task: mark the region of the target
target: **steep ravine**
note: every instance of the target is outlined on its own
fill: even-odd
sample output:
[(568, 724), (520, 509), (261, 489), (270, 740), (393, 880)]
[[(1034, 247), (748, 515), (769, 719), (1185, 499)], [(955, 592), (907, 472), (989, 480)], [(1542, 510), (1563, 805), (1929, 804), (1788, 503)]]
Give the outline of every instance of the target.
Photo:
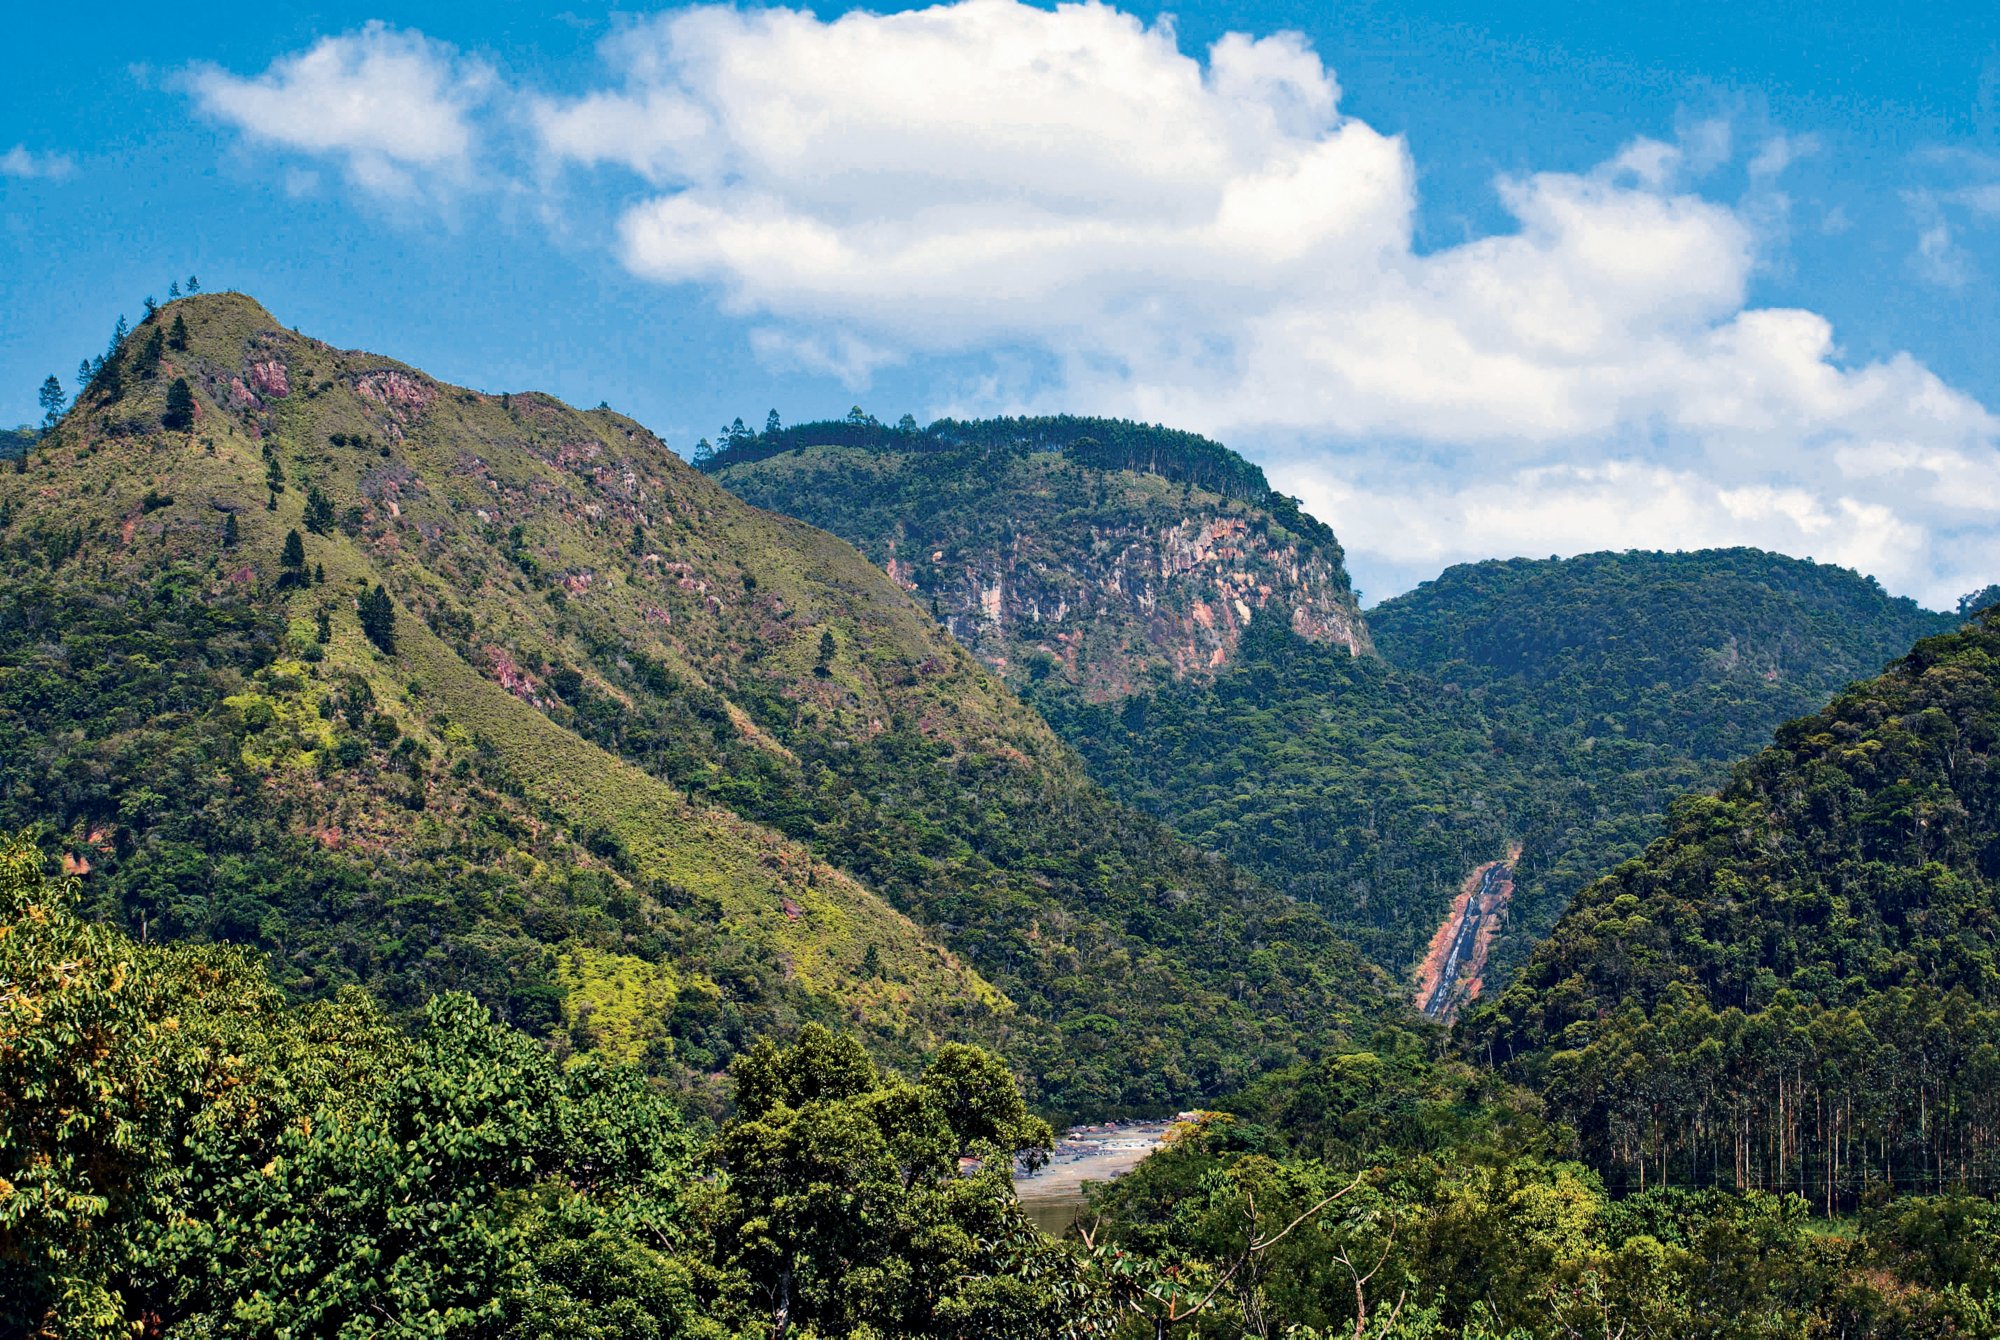
[(1417, 971), (1413, 1001), (1426, 1016), (1449, 1023), (1461, 1009), (1480, 996), (1493, 943), (1502, 928), (1514, 890), (1514, 873), (1523, 849), (1518, 842), (1511, 847), (1505, 859), (1482, 864), (1468, 876), (1447, 917), (1441, 922)]

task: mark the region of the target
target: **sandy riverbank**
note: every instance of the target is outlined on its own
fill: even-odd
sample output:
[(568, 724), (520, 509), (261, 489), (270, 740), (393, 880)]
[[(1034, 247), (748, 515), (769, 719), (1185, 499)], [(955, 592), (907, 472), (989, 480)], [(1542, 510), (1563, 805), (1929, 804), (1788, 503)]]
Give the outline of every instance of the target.
[(1083, 1209), (1085, 1183), (1108, 1181), (1129, 1171), (1162, 1145), (1170, 1122), (1128, 1122), (1114, 1127), (1079, 1128), (1065, 1134), (1050, 1162), (1033, 1174), (1016, 1174), (1015, 1188), (1018, 1199), (1033, 1220), (1048, 1233), (1061, 1234)]

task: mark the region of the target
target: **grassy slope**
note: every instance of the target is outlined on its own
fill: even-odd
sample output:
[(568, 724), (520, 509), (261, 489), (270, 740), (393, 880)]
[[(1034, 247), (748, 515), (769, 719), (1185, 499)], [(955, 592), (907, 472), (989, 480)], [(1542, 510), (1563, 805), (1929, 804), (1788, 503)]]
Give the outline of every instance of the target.
[[(580, 1008), (613, 1017), (661, 981), (628, 962), (670, 963), (704, 994), (747, 991), (714, 963), (709, 907), (734, 942), (773, 965), (762, 988), (773, 1023), (807, 1014), (856, 1020), (901, 1047), (956, 1031), (1011, 1044), (1061, 1102), (1137, 1106), (1229, 1083), (1379, 1003), (1372, 978), (1318, 920), (1104, 801), (1056, 737), (848, 544), (746, 505), (684, 465), (638, 425), (607, 411), (578, 412), (540, 395), (487, 396), (441, 385), (387, 358), (337, 350), (284, 331), (248, 298), (223, 294), (178, 302), (192, 345), (112, 405), (89, 398), (9, 491), (16, 563), (58, 589), (185, 581), (206, 601), (241, 602), (297, 643), (324, 607), (334, 628), (322, 661), (215, 671), (269, 706), (279, 723), (243, 743), (272, 757), (254, 782), (310, 863), (323, 847), (377, 875), (422, 855), (449, 881), (475, 850), (483, 877), (575, 865), (632, 885), (643, 905), (614, 933), (541, 968), (576, 1025)], [(78, 841), (101, 831), (100, 869), (118, 880), (160, 846), (151, 828), (118, 818), (119, 798), (47, 786)], [(305, 545), (325, 584), (280, 590), (280, 539), (303, 522), (309, 492), (329, 499), (336, 522)], [(574, 898), (501, 891), (501, 912), (431, 953), (430, 986), (475, 948), (534, 919), (506, 908)], [(345, 771), (328, 760), (371, 717), (350, 711), (357, 680), (406, 741)], [(351, 595), (381, 581), (401, 610), (398, 656), (382, 658), (359, 635)], [(178, 374), (194, 383), (202, 417), (191, 435), (158, 430), (167, 382)], [(271, 942), (308, 982), (339, 980), (303, 950)], [(242, 532), (233, 554), (218, 548), (226, 512)], [(267, 512), (266, 472), (274, 458), (285, 483)], [(396, 922), (399, 949), (425, 929)], [(289, 757), (266, 736), (296, 732)], [(406, 804), (404, 772), (428, 800)]]
[[(1006, 1011), (1006, 999), (901, 913), (796, 842), (680, 792), (568, 731), (471, 664), (418, 617), (398, 621), (398, 655), (385, 658), (364, 639), (352, 614), (351, 592), (382, 582), (419, 605), (453, 600), (448, 578), (425, 566), (409, 544), (468, 504), (464, 476), (452, 477), (469, 433), (482, 433), (495, 471), (525, 493), (549, 489), (555, 469), (503, 441), (511, 418), (493, 399), (454, 400), (450, 426), (400, 422), (351, 390), (356, 375), (404, 368), (385, 359), (343, 354), (282, 331), (258, 305), (236, 295), (177, 302), (193, 336), (186, 354), (169, 353), (159, 378), (133, 384), (110, 418), (156, 425), (168, 379), (182, 373), (203, 388), (203, 416), (191, 436), (148, 430), (112, 437), (88, 416), (75, 417), (12, 485), (17, 535), (79, 524), (92, 534), (68, 571), (126, 574), (139, 583), (176, 560), (213, 555), (224, 515), (238, 517), (240, 565), (217, 584), (255, 587), (276, 617), (307, 621), (321, 604), (336, 612), (323, 662), (291, 666), (325, 686), (355, 675), (443, 765), (470, 756), (514, 781), (530, 813), (551, 816), (585, 839), (614, 839), (623, 868), (718, 906), (732, 931), (770, 947), (800, 990), (841, 1019), (863, 1014), (889, 1032), (911, 1027), (913, 1001)], [(305, 787), (318, 802), (299, 825), (393, 854), (421, 826), (467, 822), (480, 803), (441, 765), (423, 779), (433, 794), (425, 814), (408, 818), (360, 785), (350, 795), (308, 779), (314, 758), (273, 760), (272, 788)], [(285, 531), (304, 527), (302, 474), (337, 500), (359, 498), (364, 476), (401, 473), (420, 498), (397, 518), (374, 506), (360, 535), (311, 535), (308, 558), (325, 571), (325, 584), (284, 593), (269, 590)], [(798, 592), (812, 575), (867, 577), (857, 557), (841, 572), (837, 545), (798, 548), (808, 531), (737, 508), (686, 470), (693, 497), (709, 494), (752, 523), (726, 547), (761, 565), (771, 586)], [(313, 396), (296, 384), (271, 414), (230, 415), (215, 404), (244, 363), (274, 360), (334, 385)], [(481, 633), (514, 648), (540, 631), (536, 605), (516, 590)], [(547, 400), (534, 401), (545, 438), (603, 429)], [(324, 434), (346, 430), (383, 442), (392, 423), (404, 434), (389, 454), (326, 445)], [(263, 442), (275, 441), (289, 483), (267, 512)], [(548, 545), (557, 555), (582, 551), (577, 528), (562, 527)], [(884, 972), (864, 978), (860, 962), (872, 945)], [(593, 862), (585, 840), (556, 858)], [(156, 511), (142, 510), (147, 492), (174, 500)], [(683, 650), (655, 645), (663, 658)]]

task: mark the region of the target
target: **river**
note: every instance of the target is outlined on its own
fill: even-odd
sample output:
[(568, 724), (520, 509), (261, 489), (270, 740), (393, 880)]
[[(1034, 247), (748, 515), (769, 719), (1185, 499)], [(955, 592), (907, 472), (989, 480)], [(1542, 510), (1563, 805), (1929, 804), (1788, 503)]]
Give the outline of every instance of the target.
[(1108, 1181), (1131, 1170), (1163, 1143), (1170, 1120), (1125, 1122), (1073, 1127), (1062, 1135), (1049, 1162), (1033, 1174), (1016, 1173), (1016, 1195), (1028, 1217), (1050, 1236), (1061, 1236), (1080, 1215), (1085, 1207), (1085, 1183)]

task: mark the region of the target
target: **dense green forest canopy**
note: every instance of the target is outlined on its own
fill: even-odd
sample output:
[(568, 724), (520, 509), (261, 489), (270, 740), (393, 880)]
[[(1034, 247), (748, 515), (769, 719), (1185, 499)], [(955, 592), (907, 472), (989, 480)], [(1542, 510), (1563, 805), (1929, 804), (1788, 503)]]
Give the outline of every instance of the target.
[(1544, 934), (1584, 882), (1634, 855), (1656, 834), (1665, 804), (1683, 792), (1717, 785), (1729, 764), (1760, 747), (1779, 723), (1814, 709), (1849, 683), (1872, 675), (1919, 638), (1955, 628), (1960, 616), (1931, 612), (1846, 568), (1743, 548), (1668, 553), (1641, 551), (1588, 554), (1565, 560), (1506, 560), (1459, 566), (1369, 612), (1386, 659), (1467, 696), (1493, 724), (1497, 749), (1529, 766), (1509, 818), (1525, 845), (1511, 933), (1498, 948), (1492, 980), (1501, 981)]
[(1082, 754), (1105, 787), (1239, 865), (1320, 906), (1376, 961), (1398, 969), (1415, 962), (1464, 872), (1503, 853), (1520, 802), (1522, 777), (1496, 749), (1492, 723), (1476, 704), (1382, 662), (1293, 637), (1280, 618), (1253, 622), (1233, 665), (1210, 682), (1169, 683), (1121, 703), (1093, 703), (1053, 682), (1035, 686), (1029, 698)]
[(1532, 1097), (1437, 1051), (1437, 1036), (1387, 1028), (1358, 1049), (1264, 1076), (1196, 1132), (1099, 1196), (1084, 1233), (1055, 1242), (1025, 1219), (1008, 1186), (1013, 1160), (1050, 1146), (998, 1056), (948, 1044), (907, 1075), (881, 1069), (855, 1040), (809, 1025), (786, 1046), (760, 1039), (733, 1063), (734, 1113), (717, 1128), (690, 1121), (638, 1068), (558, 1060), (543, 1043), (502, 1025), (464, 994), (434, 998), (408, 1033), (359, 991), (304, 1005), (287, 1000), (241, 949), (146, 945), (77, 916), (75, 881), (51, 881), (32, 842), (0, 849), (0, 1327), (9, 1335), (554, 1337), (1071, 1340), (1361, 1334), (1379, 1340), (1533, 1340), (1601, 1333), (1753, 1340), (1799, 1335), (1974, 1337), (1993, 1334), (2000, 1221), (1989, 1201), (1909, 1196), (1876, 1206), (1835, 1235), (1811, 1223), (1799, 1197), (1663, 1189), (1615, 1200), (1537, 1113)]
[(1990, 1189), (2000, 1171), (2000, 811), (2000, 611), (1989, 610), (1962, 631), (1925, 639), (1880, 677), (1851, 686), (1821, 711), (1785, 724), (1772, 746), (1738, 766), (1719, 795), (1690, 797), (1673, 808), (1665, 837), (1582, 893), (1512, 986), (1464, 1024), (1472, 1048), (1534, 1083), (1620, 1185), (1666, 1182), (1793, 1189), (1832, 1211), (1890, 1190)]
[(1400, 667), (1426, 672), (1503, 707), (1524, 707), (1566, 730), (1669, 747), (1700, 762), (1730, 761), (1759, 748), (1777, 723), (1815, 708), (1850, 681), (1870, 676), (1917, 639), (1956, 626), (1957, 619), (1887, 594), (1874, 579), (1840, 567), (1745, 548), (1666, 553), (1640, 551), (1592, 553), (1565, 560), (1499, 560), (1459, 566), (1369, 611), (1370, 622), (1384, 656)]
[(1127, 420), (1071, 415), (995, 418), (965, 421), (947, 418), (920, 429), (913, 422), (891, 428), (865, 415), (726, 436), (721, 448), (699, 460), (703, 468), (715, 474), (817, 446), (860, 447), (879, 454), (910, 455), (926, 461), (919, 472), (932, 479), (962, 470), (966, 461), (1053, 451), (1093, 470), (1143, 472), (1256, 506), (1339, 557), (1341, 552), (1331, 529), (1302, 511), (1298, 501), (1271, 488), (1259, 467), (1217, 442), (1195, 433)]
[[(1392, 1029), (1356, 1050), (1258, 1080), (1197, 1136), (1156, 1155), (1094, 1196), (1089, 1232), (1148, 1259), (1181, 1262), (1178, 1322), (1152, 1333), (1234, 1339), (1245, 1335), (1512, 1340), (1589, 1336), (1772, 1340), (1803, 1335), (1972, 1337), (1995, 1334), (2000, 1216), (1991, 1201), (1963, 1193), (1882, 1200), (1839, 1224), (1814, 1219), (1804, 1198), (1770, 1192), (1657, 1187), (1620, 1196), (1574, 1154), (1568, 1131), (1546, 1122), (1534, 1096)], [(1172, 1305), (1154, 1300), (1150, 1316), (1160, 1321)]]
[(74, 884), (49, 881), (30, 842), (0, 848), (0, 1254), (0, 1334), (45, 1336), (721, 1337), (758, 1335), (1055, 1336), (1089, 1312), (1084, 1264), (1031, 1228), (1008, 1189), (1012, 1156), (1047, 1148), (1049, 1128), (1028, 1113), (1003, 1062), (975, 1048), (947, 1044), (911, 1079), (879, 1071), (856, 1041), (809, 1025), (788, 1048), (760, 1040), (735, 1065), (736, 1114), (716, 1132), (700, 1133), (637, 1068), (558, 1062), (549, 1049), (457, 993), (431, 999), (411, 1034), (358, 991), (308, 1005), (288, 1003), (245, 952), (222, 947), (148, 947), (76, 916)]

